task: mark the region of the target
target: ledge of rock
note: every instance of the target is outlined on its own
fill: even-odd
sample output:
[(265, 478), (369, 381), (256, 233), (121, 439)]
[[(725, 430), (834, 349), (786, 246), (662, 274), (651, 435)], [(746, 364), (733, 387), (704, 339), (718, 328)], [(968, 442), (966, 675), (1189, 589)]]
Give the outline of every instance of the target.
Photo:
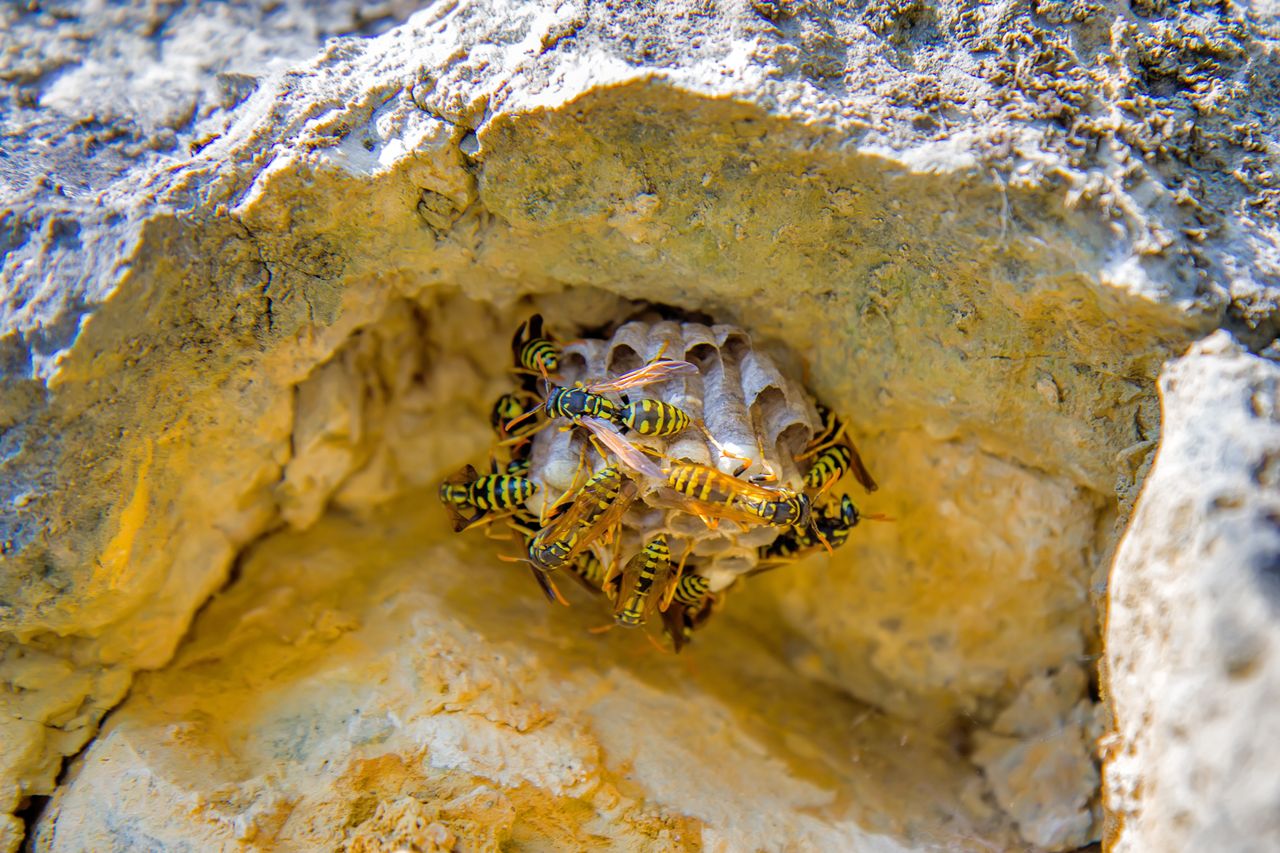
[(1104, 743), (1111, 757), (1106, 776), (1114, 849), (1122, 851), (1206, 847), (1239, 850), (1268, 849), (1280, 844), (1280, 781), (1274, 769), (1280, 757), (1280, 681), (1278, 605), (1280, 598), (1280, 496), (1277, 491), (1280, 454), (1280, 366), (1247, 353), (1225, 333), (1217, 333), (1166, 368), (1161, 377), (1163, 424), (1161, 447), (1145, 486), (1143, 498), (1116, 556), (1107, 625), (1107, 673), (1116, 726)]
[[(1156, 379), (1164, 362), (1220, 327), (1257, 352), (1276, 336), (1275, 22), (1259, 13), (1164, 6), (823, 3), (504, 3), (476, 0), (353, 14), (356, 4), (166, 7), (166, 12), (6, 9), (0, 299), (0, 776), (1, 848), (16, 848), (44, 797), (57, 793), (30, 835), (37, 849), (184, 844), (433, 849), (513, 840), (572, 846), (598, 836), (628, 847), (782, 847), (789, 838), (848, 849), (1072, 849), (1098, 839), (1102, 821), (1095, 742), (1109, 725), (1094, 662), (1106, 658), (1117, 714), (1107, 792), (1118, 835), (1140, 848), (1195, 795), (1192, 764), (1161, 765), (1142, 711), (1176, 699), (1121, 676), (1168, 666), (1155, 623), (1126, 620), (1170, 547), (1175, 483), (1145, 477), (1162, 434)], [(459, 460), (483, 457), (513, 326), (535, 309), (564, 337), (619, 318), (640, 301), (699, 312), (792, 347), (807, 363), (810, 389), (847, 419), (882, 488), (864, 507), (896, 521), (862, 528), (843, 551), (757, 579), (684, 658), (663, 658), (635, 636), (594, 637), (589, 607), (550, 613), (488, 548), (445, 537), (431, 489)], [(1179, 536), (1216, 529), (1205, 515), (1173, 509)], [(1115, 547), (1143, 488), (1142, 510), (1113, 569)], [(1264, 727), (1219, 722), (1241, 748)], [(1230, 819), (1252, 827), (1260, 801), (1243, 799)], [(1237, 424), (1241, 437), (1267, 430), (1262, 417)], [(1111, 577), (1114, 622), (1099, 633)], [(1184, 436), (1212, 430), (1188, 410)], [(1206, 802), (1198, 826), (1229, 816)]]

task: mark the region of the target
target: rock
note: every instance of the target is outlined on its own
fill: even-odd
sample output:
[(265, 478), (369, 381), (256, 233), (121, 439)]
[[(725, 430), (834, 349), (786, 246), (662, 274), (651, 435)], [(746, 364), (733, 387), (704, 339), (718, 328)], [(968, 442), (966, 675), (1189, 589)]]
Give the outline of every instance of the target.
[[(234, 10), (173, 4), (167, 17), (135, 10), (6, 9), (0, 299), (0, 644), (0, 806), (10, 813), (54, 789), (62, 759), (78, 753), (139, 671), (163, 667), (249, 543), (287, 523), (302, 538), (344, 512), (364, 517), (484, 451), (488, 403), (504, 388), (503, 349), (515, 322), (534, 308), (588, 328), (622, 316), (631, 300), (665, 301), (791, 344), (807, 359), (812, 390), (847, 418), (882, 489), (866, 511), (897, 513), (896, 522), (870, 525), (824, 577), (787, 571), (745, 590), (724, 618), (745, 621), (802, 672), (890, 712), (920, 736), (1003, 734), (995, 725), (1045, 673), (1099, 654), (1096, 613), (1111, 552), (1160, 435), (1154, 379), (1165, 358), (1223, 324), (1257, 349), (1275, 337), (1275, 112), (1264, 107), (1275, 35), (1259, 16), (1141, 3), (1121, 14), (1093, 5), (754, 3), (726, 8), (677, 3), (667, 15), (623, 4), (465, 2), (434, 5), (374, 39), (318, 40), (347, 27), (347, 4), (318, 5), (315, 20), (266, 4)], [(401, 843), (398, 826), (426, 821), (421, 839), (463, 837), (444, 808), (419, 810), (395, 792), (360, 844)], [(1069, 793), (1054, 780), (1028, 794), (1037, 827), (1056, 814), (1075, 827), (1093, 793), (1085, 771)], [(1004, 800), (1024, 775), (990, 750), (987, 777), (945, 777), (972, 797)], [(725, 705), (748, 709), (761, 692), (743, 679)], [(289, 783), (243, 806), (266, 816)], [(685, 753), (647, 778), (655, 785), (690, 764)], [(913, 798), (903, 797), (885, 819), (906, 823)], [(1058, 758), (1074, 763), (1082, 747), (1067, 737)], [(988, 843), (1005, 845), (997, 816)]]
[(215, 847), (242, 843), (265, 849), (421, 850), (490, 849), (525, 843), (574, 850), (599, 845), (628, 850), (763, 849), (982, 849), (978, 839), (1008, 848), (1017, 838), (1004, 815), (967, 793), (972, 771), (944, 742), (804, 679), (738, 626), (712, 624), (685, 657), (664, 656), (635, 632), (588, 633), (602, 617), (576, 587), (573, 609), (547, 608), (524, 570), (481, 558), (491, 548), (447, 533), (442, 517), (422, 512), (428, 493), (410, 494), (361, 520), (331, 514), (304, 532), (277, 534), (255, 545), (241, 567), (241, 579), (203, 610), (189, 639), (165, 671), (139, 676), (129, 697), (81, 759), (45, 815), (36, 850)]
[(1277, 462), (1280, 458), (1280, 370), (1274, 362), (1252, 356), (1223, 331), (1198, 344), (1162, 372), (1163, 425), (1161, 446), (1115, 561), (1108, 606), (1106, 686), (1115, 717), (1115, 732), (1107, 738), (1106, 792), (1111, 818), (1110, 841), (1116, 851), (1171, 849), (1271, 850), (1280, 846), (1280, 779), (1274, 771), (1280, 759), (1280, 624), (1277, 620), (1277, 556), (1280, 552)]

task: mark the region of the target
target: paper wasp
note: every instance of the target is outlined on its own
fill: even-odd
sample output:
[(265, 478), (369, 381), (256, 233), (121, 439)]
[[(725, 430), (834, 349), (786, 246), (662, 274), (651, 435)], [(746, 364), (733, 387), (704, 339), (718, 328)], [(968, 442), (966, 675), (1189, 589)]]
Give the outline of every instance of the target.
[[(439, 498), (448, 513), (456, 533), (475, 524), (490, 512), (515, 513), (522, 509), (525, 502), (536, 493), (538, 486), (526, 477), (507, 473), (500, 473), (495, 462), (491, 462), (491, 473), (482, 476), (469, 464), (443, 482), (439, 489)], [(470, 518), (462, 514), (464, 510), (474, 511)]]
[(500, 440), (506, 440), (510, 438), (522, 438), (531, 432), (528, 428), (522, 432), (513, 428), (513, 424), (522, 420), (525, 416), (535, 412), (541, 408), (542, 402), (535, 394), (525, 391), (504, 394), (496, 400), (490, 414), (490, 421)]
[(678, 653), (691, 639), (693, 632), (704, 624), (719, 603), (720, 597), (710, 591), (710, 581), (701, 575), (689, 574), (682, 576), (678, 582), (669, 607), (661, 613), (665, 631), (672, 641), (674, 651)]
[(570, 502), (555, 514), (551, 521), (530, 540), (528, 550), (529, 560), (535, 568), (544, 572), (563, 568), (592, 542), (617, 524), (636, 499), (639, 490), (634, 482), (624, 477), (616, 466), (610, 466), (593, 475), (573, 496)]
[[(682, 430), (693, 421), (688, 415), (674, 406), (654, 400), (640, 400), (619, 405), (605, 395), (660, 382), (697, 372), (696, 366), (686, 361), (658, 358), (637, 369), (608, 380), (564, 386), (548, 384), (544, 402), (540, 409), (549, 419), (533, 430), (519, 431), (520, 422), (536, 414), (538, 409), (530, 410), (506, 424), (507, 431), (524, 438), (543, 428), (558, 417), (588, 430), (599, 442), (631, 469), (650, 476), (661, 477), (659, 469), (619, 433), (634, 424), (647, 435), (674, 434), (673, 425), (680, 425)], [(664, 433), (652, 432), (656, 427), (667, 427)], [(512, 437), (507, 442), (520, 440)]]
[(616, 624), (633, 628), (644, 623), (659, 599), (653, 593), (653, 588), (659, 576), (665, 576), (671, 565), (671, 556), (665, 535), (658, 535), (647, 542), (644, 548), (630, 559), (622, 573), (620, 586), (616, 595), (614, 616)]
[(534, 314), (518, 327), (512, 341), (512, 350), (517, 370), (526, 374), (531, 380), (525, 383), (526, 390), (533, 390), (531, 386), (534, 377), (540, 376), (544, 378), (557, 372), (559, 365), (559, 349), (552, 340), (543, 336), (543, 320), (541, 314)]
[(845, 436), (846, 427), (832, 411), (819, 402), (816, 407), (822, 427), (798, 460), (814, 458), (804, 476), (805, 488), (818, 494), (823, 493), (838, 481), (846, 472), (851, 471), (858, 482), (868, 493), (876, 491), (878, 487), (853, 445)]
[(813, 525), (807, 529), (793, 529), (782, 534), (770, 544), (760, 548), (759, 555), (762, 566), (751, 573), (758, 573), (798, 559), (825, 547), (830, 550), (844, 545), (854, 528), (864, 519), (882, 521), (893, 520), (884, 515), (862, 515), (848, 496), (844, 494), (838, 502), (833, 499), (829, 500), (813, 513)]
[(699, 516), (712, 527), (718, 519), (726, 519), (753, 525), (763, 524), (786, 527), (807, 527), (810, 523), (810, 502), (806, 495), (784, 487), (770, 488), (734, 477), (710, 466), (687, 462), (674, 462), (661, 470), (669, 494), (659, 494), (659, 499), (673, 506)]

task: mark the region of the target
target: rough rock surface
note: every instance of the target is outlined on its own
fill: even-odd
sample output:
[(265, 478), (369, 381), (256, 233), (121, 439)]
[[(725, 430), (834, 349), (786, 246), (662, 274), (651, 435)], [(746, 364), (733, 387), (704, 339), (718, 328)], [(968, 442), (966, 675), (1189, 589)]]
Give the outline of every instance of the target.
[[(340, 25), (289, 23), (274, 3), (236, 14), (218, 7), (109, 8), (96, 18), (55, 7), (5, 7), (0, 235), (0, 502), (0, 812), (52, 791), (62, 758), (81, 749), (139, 670), (164, 666), (202, 603), (227, 580), (237, 553), (270, 528), (322, 526), (325, 511), (370, 511), (483, 446), (485, 408), (499, 388), (497, 359), (522, 293), (564, 292), (539, 306), (589, 326), (617, 315), (617, 297), (668, 302), (792, 343), (809, 360), (812, 390), (849, 418), (895, 523), (872, 529), (826, 570), (778, 574), (747, 591), (742, 614), (800, 670), (933, 732), (958, 732), (1027, 842), (1066, 847), (1097, 834), (1086, 757), (1094, 717), (1085, 683), (1054, 704), (1055, 672), (1099, 654), (1095, 614), (1112, 548), (1160, 433), (1153, 378), (1168, 355), (1221, 324), (1258, 349), (1276, 334), (1276, 23), (1266, 10), (1139, 3), (705, 3), (471, 2), (438, 3), (377, 38), (331, 40), (310, 61), (279, 69), (254, 57), (303, 57)], [(1055, 719), (1071, 729), (1054, 755), (1018, 748)], [(400, 800), (382, 810), (382, 823), (433, 818)], [(731, 700), (743, 708), (759, 694), (744, 680)], [(11, 847), (23, 829), (14, 817), (4, 825)]]
[(483, 560), (488, 548), (451, 538), (440, 517), (422, 513), (428, 491), (410, 495), (361, 520), (331, 515), (303, 533), (276, 534), (253, 548), (241, 567), (242, 579), (202, 612), (177, 658), (162, 672), (141, 676), (49, 809), (36, 850), (222, 848), (244, 842), (255, 849), (496, 850), (528, 845), (536, 849), (692, 850), (805, 849), (891, 851), (927, 848), (982, 850), (1016, 843), (1011, 821), (984, 799), (969, 766), (938, 739), (807, 681), (739, 627), (713, 626), (698, 651), (674, 660), (632, 633), (589, 634), (600, 618), (582, 594), (572, 610), (546, 608), (523, 570)]
[(1280, 849), (1280, 747), (1280, 509), (1280, 365), (1248, 354), (1227, 333), (1217, 333), (1162, 372), (1163, 424), (1161, 445), (1133, 519), (1116, 556), (1107, 621), (1108, 683), (1116, 729), (1105, 741), (1111, 757), (1106, 772), (1107, 799), (1113, 823), (1109, 834), (1116, 851), (1195, 849), (1259, 851)]

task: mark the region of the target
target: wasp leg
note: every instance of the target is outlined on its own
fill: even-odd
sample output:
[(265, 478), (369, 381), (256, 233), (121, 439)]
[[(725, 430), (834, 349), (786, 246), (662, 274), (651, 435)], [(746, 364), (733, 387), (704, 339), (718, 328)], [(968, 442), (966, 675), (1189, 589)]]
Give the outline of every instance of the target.
[(713, 445), (722, 457), (738, 460), (747, 463), (738, 471), (744, 471), (751, 467), (756, 461), (750, 457), (742, 456), (730, 451), (718, 442), (706, 426), (704, 422), (699, 419), (691, 419), (691, 423), (703, 434), (707, 441)]
[(479, 523), (488, 514), (488, 510), (480, 509), (477, 508), (476, 514), (468, 518), (459, 514), (459, 518), (461, 522), (461, 527), (456, 527), (455, 532), (461, 532), (471, 529)]
[(646, 638), (654, 648), (658, 650), (661, 654), (666, 655), (673, 654), (672, 650), (667, 648), (661, 644), (655, 639), (650, 631), (644, 629), (643, 633)]

